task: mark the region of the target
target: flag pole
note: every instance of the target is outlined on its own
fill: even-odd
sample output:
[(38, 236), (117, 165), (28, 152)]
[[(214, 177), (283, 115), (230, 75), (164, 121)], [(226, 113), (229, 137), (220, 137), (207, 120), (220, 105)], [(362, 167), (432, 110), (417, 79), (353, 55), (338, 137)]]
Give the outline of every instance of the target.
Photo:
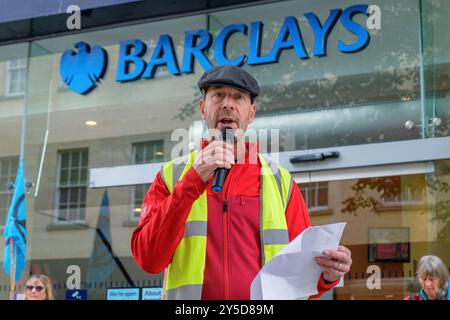
[(14, 300), (15, 284), (15, 265), (13, 241), (12, 236), (10, 239), (10, 289), (10, 300)]

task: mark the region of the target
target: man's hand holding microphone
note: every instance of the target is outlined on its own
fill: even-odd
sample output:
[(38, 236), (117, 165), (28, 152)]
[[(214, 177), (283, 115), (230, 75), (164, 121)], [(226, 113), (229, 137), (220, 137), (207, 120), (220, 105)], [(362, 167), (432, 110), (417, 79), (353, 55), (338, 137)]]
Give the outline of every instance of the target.
[[(223, 168), (227, 171), (230, 169), (235, 162), (233, 137), (232, 132), (224, 130), (222, 134), (224, 137), (223, 141), (217, 140), (211, 142), (202, 150), (199, 153), (193, 167), (204, 182), (207, 182), (210, 178), (218, 169)], [(225, 179), (226, 173), (221, 182), (222, 184)], [(218, 171), (215, 176), (220, 175)]]

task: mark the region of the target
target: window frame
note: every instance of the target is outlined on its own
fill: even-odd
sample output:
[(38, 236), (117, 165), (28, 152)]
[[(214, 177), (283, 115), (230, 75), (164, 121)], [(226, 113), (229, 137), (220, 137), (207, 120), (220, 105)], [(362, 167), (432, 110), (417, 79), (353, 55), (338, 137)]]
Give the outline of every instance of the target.
[[(5, 97), (17, 97), (24, 96), (26, 92), (26, 84), (27, 78), (26, 80), (27, 66), (27, 59), (25, 58), (19, 58), (21, 59), (8, 60), (6, 64), (5, 80), (5, 84), (4, 93)], [(15, 92), (11, 92), (11, 88), (12, 78), (11, 73), (14, 71), (20, 71), (22, 68), (25, 72), (25, 87), (23, 91)], [(19, 64), (18, 66), (11, 66), (11, 65), (13, 61), (25, 61), (24, 65)], [(22, 79), (19, 79), (18, 83), (20, 83)]]
[[(302, 195), (310, 213), (320, 212), (324, 211), (329, 210), (329, 183), (326, 181), (321, 181), (319, 182), (299, 183), (299, 187), (302, 192)], [(324, 186), (326, 183), (326, 187), (321, 187), (323, 188), (321, 189), (326, 189), (326, 202), (327, 204), (322, 206), (318, 205), (319, 193), (321, 186)], [(309, 206), (309, 191), (314, 188), (310, 187), (314, 184), (315, 200), (315, 205), (313, 206)]]
[(381, 197), (381, 202), (383, 207), (388, 207), (409, 206), (420, 206), (424, 205), (426, 201), (426, 197), (424, 193), (425, 192), (422, 192), (421, 199), (414, 199), (410, 196), (413, 194), (412, 190), (413, 189), (408, 186), (405, 191), (409, 195), (407, 199), (404, 199), (405, 192), (401, 192), (398, 196), (398, 199), (395, 199), (387, 201), (386, 200), (384, 196)]
[[(157, 159), (154, 158), (150, 161), (145, 161), (147, 152), (147, 149), (145, 149), (146, 144), (153, 144), (153, 152), (156, 152), (155, 147), (161, 143), (163, 155), (164, 153), (164, 139), (156, 139), (158, 140), (153, 140), (137, 142), (132, 143), (132, 165), (139, 165), (151, 163), (156, 163)], [(141, 207), (136, 207), (136, 199), (137, 187), (140, 187), (144, 185), (148, 185), (147, 191), (151, 187), (151, 183), (149, 184), (142, 184), (132, 185), (131, 191), (130, 202), (130, 221), (139, 221)], [(143, 157), (144, 161), (139, 163), (136, 162), (136, 157), (137, 149), (140, 145), (144, 146), (144, 151)], [(145, 192), (143, 197), (145, 199)], [(137, 209), (140, 211), (135, 211)]]
[[(87, 200), (87, 191), (89, 184), (89, 148), (78, 148), (76, 149), (58, 150), (57, 155), (58, 159), (57, 160), (56, 191), (55, 204), (55, 213), (56, 213), (53, 217), (53, 224), (64, 225), (69, 225), (76, 224), (85, 223), (86, 216)], [(87, 164), (86, 171), (87, 169), (86, 183), (84, 184), (65, 185), (61, 187), (60, 181), (61, 175), (62, 157), (64, 153), (82, 152), (87, 151)], [(72, 189), (75, 188), (85, 188), (85, 194), (84, 215), (83, 219), (80, 219), (81, 211), (81, 206), (77, 208), (77, 219), (72, 220), (68, 220), (66, 216), (64, 220), (60, 220), (61, 214), (60, 203), (61, 189)], [(72, 169), (71, 165), (72, 159), (72, 155), (70, 155), (69, 166), (69, 171), (73, 170)], [(80, 199), (80, 193), (77, 200), (77, 205), (79, 205)], [(80, 171), (82, 167), (81, 162), (78, 171)]]

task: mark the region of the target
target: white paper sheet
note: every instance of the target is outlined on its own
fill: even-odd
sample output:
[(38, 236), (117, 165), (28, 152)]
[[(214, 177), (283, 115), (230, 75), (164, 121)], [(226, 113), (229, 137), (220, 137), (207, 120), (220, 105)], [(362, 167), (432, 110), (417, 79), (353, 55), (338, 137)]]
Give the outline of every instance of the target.
[(321, 267), (317, 264), (314, 258), (322, 255), (324, 250), (337, 250), (346, 222), (318, 226), (313, 226), (306, 229), (292, 241), (266, 264), (255, 277), (251, 285), (251, 300), (283, 300), (306, 299), (310, 296), (317, 293), (317, 285), (322, 271)]

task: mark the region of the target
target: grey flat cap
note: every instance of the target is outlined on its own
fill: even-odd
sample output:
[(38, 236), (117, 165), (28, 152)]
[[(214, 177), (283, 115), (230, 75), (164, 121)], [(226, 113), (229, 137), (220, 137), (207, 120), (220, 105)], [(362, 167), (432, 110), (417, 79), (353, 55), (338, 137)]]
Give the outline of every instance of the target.
[(224, 85), (233, 87), (250, 93), (251, 97), (254, 98), (259, 95), (260, 89), (257, 80), (250, 74), (246, 71), (239, 67), (235, 66), (225, 65), (227, 66), (220, 66), (214, 67), (204, 73), (201, 77), (198, 82), (198, 86), (201, 92), (206, 92), (209, 86), (214, 85)]

